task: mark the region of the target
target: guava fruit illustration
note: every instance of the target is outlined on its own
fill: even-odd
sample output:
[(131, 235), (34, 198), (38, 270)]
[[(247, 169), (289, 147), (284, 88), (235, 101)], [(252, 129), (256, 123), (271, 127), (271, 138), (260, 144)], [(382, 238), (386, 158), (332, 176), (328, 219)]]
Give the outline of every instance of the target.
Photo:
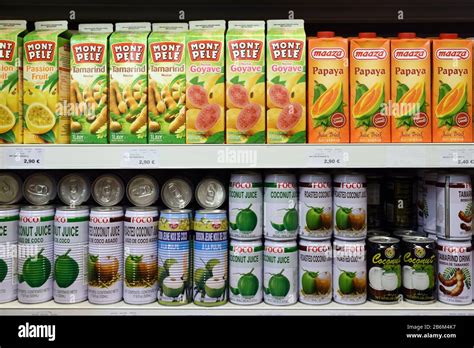
[(206, 90), (202, 87), (198, 85), (192, 85), (187, 88), (186, 93), (186, 100), (190, 102), (191, 106), (195, 108), (202, 108), (208, 104), (208, 95)]
[(262, 108), (258, 104), (254, 103), (249, 103), (241, 110), (237, 118), (236, 124), (236, 128), (241, 132), (246, 132), (253, 128), (258, 122), (261, 116), (261, 112)]
[(35, 288), (41, 287), (48, 279), (51, 273), (51, 263), (48, 258), (42, 255), (43, 249), (41, 249), (37, 255), (28, 257), (26, 261), (24, 262), (22, 272), (19, 276), (20, 282), (25, 281), (30, 287)]
[(0, 259), (0, 282), (3, 282), (4, 278), (5, 279), (8, 272), (8, 266), (6, 262), (2, 259)]
[(268, 291), (272, 296), (279, 297), (285, 297), (288, 293), (290, 289), (290, 283), (288, 279), (283, 275), (284, 269), (282, 269), (280, 273), (274, 274), (272, 274), (272, 276), (269, 281), (268, 286)]
[(60, 288), (67, 288), (73, 284), (77, 278), (79, 273), (79, 265), (74, 259), (69, 256), (71, 249), (69, 249), (65, 254), (57, 257), (55, 262), (54, 275), (56, 283)]
[(336, 225), (339, 230), (346, 230), (350, 228), (351, 227), (350, 222), (349, 216), (352, 212), (352, 208), (342, 207), (338, 207), (337, 211), (336, 212)]
[(88, 280), (89, 282), (98, 280), (97, 279), (96, 264), (98, 260), (98, 255), (93, 255), (89, 254), (88, 261), (88, 266), (87, 264), (88, 270)]
[(143, 258), (143, 255), (128, 255), (125, 262), (125, 275), (126, 281), (130, 283), (139, 281), (140, 279), (139, 275), (138, 270), (139, 265)]
[(280, 84), (274, 84), (268, 89), (269, 107), (275, 107), (282, 108), (286, 106), (286, 105), (290, 103), (290, 96), (289, 92), (286, 87)]
[(316, 279), (318, 276), (318, 272), (314, 272), (306, 271), (306, 269), (301, 279), (301, 283), (302, 289), (305, 294), (314, 294), (316, 291)]
[(306, 218), (306, 227), (311, 231), (320, 229), (322, 226), (322, 220), (321, 215), (323, 212), (323, 208), (313, 207), (308, 207), (309, 209), (307, 210), (305, 218)]
[(238, 291), (243, 297), (251, 297), (255, 296), (257, 292), (259, 287), (259, 283), (258, 279), (253, 273), (254, 269), (252, 268), (250, 272), (241, 275), (241, 277), (240, 277), (237, 285)]
[(289, 131), (297, 125), (301, 118), (303, 114), (303, 109), (301, 105), (297, 103), (291, 103), (286, 105), (283, 109), (278, 117), (277, 124), (277, 128), (282, 131)]
[(218, 298), (222, 296), (225, 290), (225, 280), (221, 278), (212, 277), (205, 282), (205, 291), (208, 297), (214, 298)]
[(249, 97), (246, 88), (239, 84), (232, 84), (234, 85), (230, 85), (227, 89), (227, 95), (228, 101), (231, 107), (243, 108), (245, 105), (249, 103)]
[(163, 292), (167, 297), (171, 297), (172, 298), (177, 297), (182, 294), (182, 293), (184, 289), (184, 283), (182, 279), (180, 278), (173, 277), (169, 276), (164, 279), (163, 284)]
[(195, 285), (200, 291), (204, 290), (205, 282), (211, 277), (210, 274), (207, 269), (203, 268), (199, 268), (195, 270), (194, 275), (194, 281)]
[(198, 114), (196, 118), (195, 125), (195, 129), (202, 132), (206, 132), (210, 130), (219, 120), (221, 112), (221, 107), (217, 104), (209, 104), (204, 106)]
[(353, 293), (355, 289), (354, 286), (354, 279), (356, 275), (356, 272), (350, 272), (341, 270), (338, 280), (339, 285), (339, 289), (342, 294), (349, 294)]
[(239, 213), (237, 214), (235, 223), (230, 223), (231, 227), (235, 230), (237, 229), (241, 232), (252, 232), (255, 228), (257, 224), (258, 219), (256, 213), (251, 209), (252, 203), (246, 208), (242, 209), (234, 208), (239, 210)]

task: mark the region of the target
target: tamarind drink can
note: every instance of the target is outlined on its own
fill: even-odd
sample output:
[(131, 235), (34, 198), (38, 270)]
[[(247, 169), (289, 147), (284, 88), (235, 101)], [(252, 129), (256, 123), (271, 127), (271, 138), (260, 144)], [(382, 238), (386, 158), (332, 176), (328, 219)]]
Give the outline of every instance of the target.
[(224, 184), (219, 180), (215, 178), (209, 177), (201, 180), (196, 186), (195, 195), (197, 203), (204, 209), (216, 209), (222, 206), (225, 201), (226, 197), (226, 190)]
[(11, 205), (0, 205), (0, 303), (3, 303), (15, 300), (17, 297), (17, 270), (18, 238), (19, 214), (19, 206)]
[(89, 233), (89, 253), (87, 262), (88, 276), (88, 297), (90, 303), (97, 304), (109, 304), (118, 302), (122, 300), (123, 292), (123, 286), (124, 224), (123, 208), (117, 206), (112, 207), (93, 207), (90, 212)]
[(95, 179), (92, 185), (92, 197), (96, 203), (102, 206), (108, 207), (116, 205), (121, 202), (124, 196), (125, 192), (125, 188), (124, 184), (122, 180), (119, 176), (112, 174), (103, 174)]
[(465, 305), (472, 303), (472, 244), (470, 240), (460, 241), (450, 240), (438, 238), (437, 244), (438, 268), (437, 267), (439, 285), (438, 292), (438, 297), (439, 301), (450, 304)]
[(8, 172), (0, 172), (0, 204), (14, 204), (19, 202), (23, 198), (22, 189), (22, 182), (21, 178), (17, 175), (13, 173)]
[(412, 176), (404, 175), (398, 175), (388, 178), (386, 185), (386, 192), (385, 209), (387, 226), (391, 229), (411, 229), (415, 228), (416, 223), (415, 219), (416, 215), (416, 209), (415, 202), (416, 192)]
[(58, 303), (78, 303), (86, 300), (88, 295), (87, 269), (88, 251), (89, 208), (86, 206), (79, 206), (73, 207), (67, 206), (57, 207), (54, 222), (54, 301)]
[(298, 252), (296, 240), (284, 241), (265, 240), (264, 251), (264, 277), (263, 286), (265, 303), (273, 305), (282, 306), (294, 304), (298, 301)]
[(44, 173), (34, 173), (27, 177), (23, 184), (23, 195), (26, 200), (31, 204), (36, 205), (45, 205), (49, 203), (55, 199), (57, 194), (56, 181), (51, 175)]
[(55, 210), (53, 206), (25, 206), (20, 209), (20, 217), (18, 235), (18, 300), (22, 303), (39, 303), (48, 301), (53, 298), (53, 230)]
[(423, 231), (429, 234), (436, 234), (436, 227), (437, 201), (437, 190), (436, 185), (437, 183), (438, 173), (430, 171), (425, 173), (423, 180)]
[(80, 205), (87, 202), (90, 197), (91, 192), (91, 188), (90, 181), (86, 176), (78, 173), (71, 173), (61, 178), (58, 184), (58, 195), (60, 200), (66, 205), (71, 206), (75, 206)]
[(163, 202), (168, 208), (173, 209), (183, 209), (187, 207), (191, 201), (193, 197), (193, 190), (192, 186), (190, 182), (184, 178), (179, 177), (175, 177), (167, 180), (163, 185), (161, 189), (161, 197)]
[(298, 247), (299, 269), (299, 301), (308, 304), (323, 304), (330, 303), (332, 299), (332, 247), (330, 239), (314, 241), (310, 240), (300, 239)]
[(154, 207), (130, 207), (126, 209), (124, 221), (124, 264), (125, 274), (124, 292), (123, 296), (126, 303), (135, 304), (143, 304), (155, 302), (157, 294), (157, 280), (158, 254), (157, 244), (158, 226), (158, 209)]
[(229, 299), (232, 304), (245, 305), (257, 304), (263, 301), (263, 245), (261, 239), (253, 240), (235, 240), (231, 239), (229, 250)]
[(153, 204), (158, 200), (159, 196), (159, 186), (157, 182), (154, 178), (149, 175), (140, 174), (135, 176), (129, 180), (126, 189), (126, 194), (129, 201), (134, 205), (140, 207), (144, 207), (149, 206)]
[(368, 230), (376, 230), (382, 228), (384, 223), (384, 217), (383, 190), (382, 186), (383, 178), (381, 175), (367, 175), (367, 226)]
[(473, 213), (472, 203), (472, 186), (470, 176), (459, 174), (442, 174), (438, 176), (436, 187), (437, 200), (436, 229), (438, 237), (445, 238), (451, 240), (470, 240), (472, 236), (471, 230)]

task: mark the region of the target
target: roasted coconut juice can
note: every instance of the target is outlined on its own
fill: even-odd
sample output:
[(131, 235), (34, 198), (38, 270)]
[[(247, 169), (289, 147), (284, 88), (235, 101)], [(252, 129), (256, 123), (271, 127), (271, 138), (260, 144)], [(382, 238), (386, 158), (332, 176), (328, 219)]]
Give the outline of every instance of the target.
[(0, 205), (0, 303), (10, 302), (17, 298), (17, 288), (18, 284), (17, 279), (17, 263), (18, 237), (19, 215), (19, 206), (11, 205)]

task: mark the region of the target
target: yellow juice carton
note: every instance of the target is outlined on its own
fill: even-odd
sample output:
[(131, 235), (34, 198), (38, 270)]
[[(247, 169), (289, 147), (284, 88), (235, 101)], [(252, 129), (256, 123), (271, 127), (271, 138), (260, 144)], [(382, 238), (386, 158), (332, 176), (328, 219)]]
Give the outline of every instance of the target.
[(187, 44), (186, 61), (186, 143), (210, 143), (219, 144), (224, 143), (225, 125), (225, 79), (224, 75), (225, 67), (225, 50), (224, 45), (225, 21), (219, 20), (215, 21), (193, 21), (189, 22), (190, 28), (186, 40)]
[(22, 79), (23, 69), (22, 65), (23, 53), (23, 38), (26, 33), (26, 21), (20, 20), (2, 20), (0, 23), (0, 144), (5, 143), (12, 143), (21, 144), (23, 141), (23, 117), (22, 102), (23, 96)]
[(226, 39), (226, 143), (265, 143), (265, 110), (265, 21), (229, 21)]
[(266, 101), (267, 107), (267, 143), (306, 143), (306, 38), (303, 20), (267, 20), (267, 97)]
[(70, 34), (67, 30), (67, 21), (46, 21), (35, 23), (35, 31), (28, 33), (24, 39), (23, 109), (24, 115), (24, 144), (36, 144), (51, 143), (66, 144), (70, 142), (70, 119), (68, 113), (68, 108), (70, 85)]
[(465, 39), (458, 39), (457, 34), (446, 33), (440, 34), (439, 38), (433, 40), (433, 48), (432, 52), (433, 58), (433, 95), (432, 99), (433, 121), (433, 142), (473, 142), (472, 116), (472, 41)]

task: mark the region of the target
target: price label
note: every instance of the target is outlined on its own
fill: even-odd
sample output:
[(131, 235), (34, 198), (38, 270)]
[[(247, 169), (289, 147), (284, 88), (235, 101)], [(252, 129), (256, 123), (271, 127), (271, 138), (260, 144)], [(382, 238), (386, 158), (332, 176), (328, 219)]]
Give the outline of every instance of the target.
[(342, 167), (346, 166), (349, 159), (349, 154), (341, 149), (333, 148), (324, 148), (320, 149), (317, 149), (310, 152), (308, 161), (308, 165), (312, 167), (324, 168), (327, 167)]
[(158, 168), (158, 149), (131, 149), (123, 152), (121, 163), (121, 167), (126, 168)]
[(440, 166), (445, 167), (474, 167), (474, 157), (472, 151), (465, 149), (448, 149), (441, 151), (440, 162)]
[(4, 156), (5, 163), (7, 168), (18, 169), (35, 169), (44, 167), (44, 163), (43, 148), (34, 148), (30, 147), (24, 148), (6, 147), (5, 149)]

